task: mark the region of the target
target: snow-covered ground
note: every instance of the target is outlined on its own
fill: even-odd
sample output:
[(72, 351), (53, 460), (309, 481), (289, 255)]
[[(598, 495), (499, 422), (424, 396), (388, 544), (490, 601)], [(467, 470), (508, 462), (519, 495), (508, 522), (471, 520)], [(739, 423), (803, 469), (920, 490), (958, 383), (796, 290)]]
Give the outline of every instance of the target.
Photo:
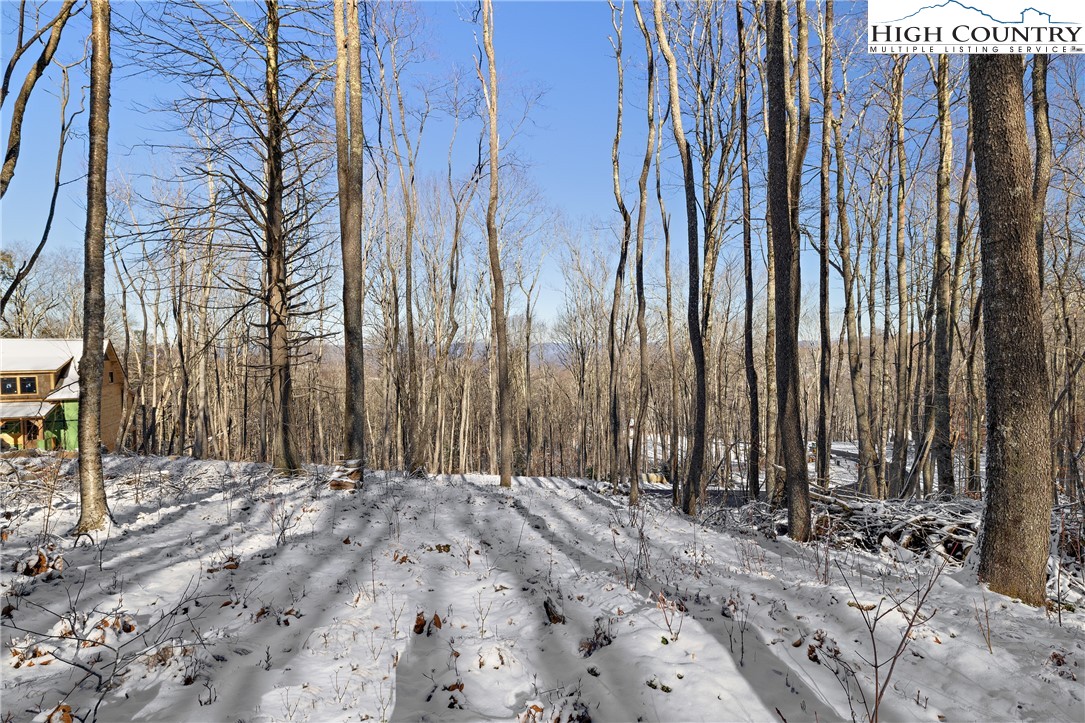
[(304, 477), (272, 478), (264, 466), (179, 459), (106, 457), (108, 488), (116, 523), (108, 533), (73, 541), (61, 537), (77, 519), (78, 502), (71, 461), (34, 457), (1, 461), (4, 604), (1, 714), (4, 720), (100, 720), (208, 721), (333, 720), (867, 720), (879, 695), (881, 720), (1083, 720), (1085, 620), (1079, 600), (1056, 611), (1031, 608), (985, 590), (964, 567), (944, 569), (888, 544), (879, 555), (769, 538), (729, 516), (723, 529), (705, 526), (666, 508), (667, 496), (650, 496), (639, 511), (579, 480), (521, 477), (507, 490), (485, 475), (420, 480), (372, 473), (359, 491), (330, 489), (328, 468), (312, 468)]

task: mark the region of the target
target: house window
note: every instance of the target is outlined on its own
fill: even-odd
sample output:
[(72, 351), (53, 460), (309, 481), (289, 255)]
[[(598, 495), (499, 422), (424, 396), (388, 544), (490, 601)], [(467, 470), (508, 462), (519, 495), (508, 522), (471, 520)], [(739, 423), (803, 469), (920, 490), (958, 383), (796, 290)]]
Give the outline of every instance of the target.
[(19, 384), (20, 394), (37, 394), (37, 380), (36, 376), (30, 376), (28, 377), (20, 377)]
[(112, 384), (114, 383), (114, 372), (110, 371), (108, 374), (109, 383)]
[(0, 379), (0, 394), (7, 395), (16, 394), (18, 389), (16, 377), (4, 377)]

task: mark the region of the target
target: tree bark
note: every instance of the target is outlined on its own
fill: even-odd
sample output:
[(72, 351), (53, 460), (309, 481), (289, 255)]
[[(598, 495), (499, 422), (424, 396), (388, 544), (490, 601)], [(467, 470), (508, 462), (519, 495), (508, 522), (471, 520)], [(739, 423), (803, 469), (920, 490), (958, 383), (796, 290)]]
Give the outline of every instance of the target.
[(1033, 205), (1037, 262), (1041, 290), (1043, 289), (1045, 272), (1044, 265), (1044, 231), (1046, 198), (1051, 179), (1052, 165), (1052, 140), (1048, 108), (1047, 81), (1049, 58), (1048, 54), (1034, 54), (1032, 65), (1032, 102), (1035, 148), (1035, 157), (1033, 183)]
[(1024, 104), (1021, 55), (974, 55), (969, 57), (969, 81), (973, 105), (974, 147), (981, 230), (985, 380), (987, 399), (987, 499), (983, 525), (979, 576), (995, 591), (1037, 606), (1044, 604), (1052, 488), (1048, 389), (1033, 201), (1029, 191), (1032, 183)]
[(616, 491), (625, 474), (627, 429), (621, 409), (622, 355), (618, 340), (618, 318), (621, 313), (622, 300), (628, 256), (629, 245), (632, 233), (632, 220), (621, 192), (619, 150), (623, 127), (624, 83), (624, 73), (622, 53), (622, 14), (611, 0), (612, 22), (615, 34), (611, 41), (615, 52), (617, 75), (616, 126), (611, 155), (612, 167), (612, 190), (622, 222), (619, 253), (614, 282), (607, 333), (610, 372), (609, 381), (609, 414), (610, 454), (609, 477), (612, 489)]
[(292, 374), (290, 357), (288, 277), (283, 212), (284, 178), (283, 138), (285, 127), (279, 95), (279, 0), (266, 0), (265, 56), (265, 100), (268, 114), (265, 142), (267, 181), (265, 244), (267, 258), (268, 336), (272, 402), (276, 416), (272, 431), (272, 464), (277, 470), (290, 471), (299, 468), (294, 452), (292, 413)]
[(910, 307), (910, 291), (907, 278), (907, 250), (905, 240), (905, 204), (907, 164), (907, 156), (904, 146), (904, 78), (908, 56), (902, 56), (896, 59), (892, 74), (893, 92), (892, 114), (894, 127), (897, 164), (896, 195), (896, 260), (897, 306), (896, 391), (892, 461), (890, 467), (889, 482), (890, 494), (896, 496), (900, 494), (907, 465), (909, 446), (910, 409), (909, 394), (912, 371), (912, 357)]
[(686, 205), (689, 278), (687, 322), (694, 368), (694, 417), (692, 427), (692, 441), (686, 478), (682, 491), (682, 507), (687, 514), (694, 515), (697, 511), (704, 461), (707, 406), (705, 350), (701, 333), (700, 308), (700, 257), (697, 201), (691, 154), (684, 132), (681, 112), (676, 59), (667, 38), (663, 20), (662, 0), (653, 0), (654, 17), (657, 40), (668, 67), (668, 88), (672, 130), (682, 163)]
[(760, 496), (760, 414), (758, 392), (758, 376), (754, 358), (753, 319), (754, 294), (753, 287), (752, 250), (751, 188), (749, 168), (747, 73), (747, 59), (746, 36), (741, 3), (736, 3), (739, 72), (738, 87), (740, 111), (740, 129), (739, 134), (741, 175), (743, 260), (745, 289), (744, 328), (744, 361), (749, 411), (749, 436), (747, 450), (747, 490), (750, 499), (755, 500)]
[(337, 166), (343, 283), (345, 379), (344, 454), (351, 466), (364, 467), (365, 385), (363, 319), (364, 263), (362, 247), (363, 207), (363, 159), (365, 140), (362, 116), (361, 47), (357, 0), (335, 0), (336, 69), (335, 102)]
[(511, 487), (512, 460), (512, 421), (509, 407), (511, 393), (509, 373), (504, 280), (502, 271), (496, 214), (499, 198), (499, 154), (497, 76), (493, 39), (493, 0), (482, 0), (483, 42), (488, 74), (484, 78), (480, 58), (478, 72), (482, 83), (488, 117), (489, 163), (489, 195), (486, 214), (486, 225), (489, 261), (492, 286), (492, 321), (496, 343), (496, 400), (500, 486)]
[(104, 526), (108, 513), (102, 470), (100, 417), (105, 335), (104, 322), (105, 300), (105, 229), (107, 213), (107, 180), (111, 61), (110, 50), (110, 21), (111, 9), (109, 0), (91, 0), (92, 42), (86, 226), (84, 248), (83, 350), (79, 364), (79, 405), (78, 416), (80, 499), (80, 517), (73, 531), (78, 534), (100, 529)]
[(819, 269), (819, 314), (821, 350), (819, 364), (819, 396), (817, 432), (816, 475), (818, 484), (825, 490), (829, 485), (829, 460), (831, 440), (829, 430), (831, 355), (831, 338), (829, 304), (829, 256), (830, 210), (831, 106), (833, 75), (833, 0), (826, 0), (821, 46), (822, 104), (822, 120), (820, 186)]
[(648, 407), (650, 388), (649, 384), (648, 335), (646, 315), (646, 297), (644, 285), (644, 243), (647, 212), (647, 185), (656, 140), (657, 126), (655, 118), (656, 87), (654, 55), (650, 32), (644, 19), (638, 0), (634, 0), (634, 9), (638, 25), (644, 39), (647, 62), (646, 111), (648, 134), (641, 171), (638, 181), (638, 203), (636, 227), (636, 252), (635, 267), (639, 348), (638, 405), (635, 419), (630, 488), (630, 504), (637, 504), (639, 496), (639, 475), (642, 450), (643, 429)]
[[(788, 505), (789, 534), (795, 540), (805, 542), (810, 536), (810, 516), (806, 457), (801, 424), (798, 355), (798, 310), (800, 289), (797, 232), (793, 225), (793, 189), (791, 169), (801, 163), (793, 155), (789, 158), (786, 90), (788, 82), (785, 45), (785, 9), (782, 3), (767, 3), (768, 48), (767, 53), (769, 136), (768, 190), (777, 286), (776, 303), (777, 407), (784, 466), (784, 484)], [(800, 61), (804, 56), (800, 49)]]
[(939, 55), (937, 64), (936, 79), (938, 107), (940, 153), (936, 183), (935, 280), (936, 308), (935, 319), (934, 380), (934, 414), (935, 431), (933, 445), (933, 455), (936, 466), (939, 495), (952, 496), (955, 491), (951, 435), (950, 400), (951, 338), (953, 320), (949, 316), (951, 300), (950, 223), (950, 190), (953, 150), (952, 134), (953, 130), (950, 113), (949, 59), (946, 55)]

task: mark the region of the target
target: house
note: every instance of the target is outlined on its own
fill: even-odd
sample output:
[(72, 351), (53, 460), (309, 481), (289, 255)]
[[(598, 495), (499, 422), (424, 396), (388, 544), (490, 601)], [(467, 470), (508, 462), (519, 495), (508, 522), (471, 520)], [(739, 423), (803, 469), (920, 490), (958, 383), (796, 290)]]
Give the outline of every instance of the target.
[[(28, 448), (78, 450), (78, 405), (79, 389), (78, 364), (82, 354), (83, 343), (81, 339), (0, 339), (0, 447), (22, 449)], [(105, 354), (101, 406), (101, 436), (103, 445), (110, 451), (116, 450), (126, 387), (125, 370), (108, 338), (105, 342)]]

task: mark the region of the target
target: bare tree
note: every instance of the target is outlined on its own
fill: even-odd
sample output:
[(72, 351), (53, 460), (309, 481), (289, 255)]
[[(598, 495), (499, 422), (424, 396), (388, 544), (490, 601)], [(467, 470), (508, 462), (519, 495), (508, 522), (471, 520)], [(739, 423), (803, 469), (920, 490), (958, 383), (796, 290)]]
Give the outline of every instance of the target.
[(507, 334), (505, 291), (498, 234), (497, 215), (500, 189), (499, 178), (498, 87), (493, 38), (494, 26), (492, 0), (481, 0), (481, 10), (486, 73), (483, 72), (482, 57), (478, 58), (476, 67), (483, 90), (487, 113), (489, 136), (489, 195), (486, 214), (487, 241), (492, 290), (492, 324), (496, 341), (497, 391), (497, 415), (500, 485), (511, 488), (512, 454), (511, 386), (510, 381)]
[(1032, 196), (1026, 192), (1032, 181), (1024, 104), (1021, 55), (974, 55), (969, 57), (969, 79), (973, 111), (975, 164), (979, 201), (983, 274), (983, 319), (987, 413), (987, 499), (983, 525), (979, 575), (993, 590), (1036, 606), (1044, 604), (1052, 491), (1048, 386)]
[(787, 96), (788, 81), (786, 48), (791, 42), (786, 32), (786, 9), (782, 3), (766, 3), (768, 34), (767, 60), (769, 131), (769, 174), (768, 191), (777, 283), (776, 305), (777, 406), (789, 517), (789, 534), (795, 540), (806, 541), (810, 534), (810, 515), (806, 457), (800, 415), (798, 351), (798, 320), (800, 285), (798, 260), (797, 197), (802, 158), (805, 153), (804, 135), (808, 138), (809, 95), (806, 59), (805, 11), (801, 2), (798, 6), (799, 76), (807, 81), (800, 88), (800, 110), (794, 145), (789, 145), (788, 114), (792, 108)]
[(361, 44), (358, 0), (335, 0), (336, 69), (335, 92), (336, 137), (343, 286), (345, 366), (345, 456), (357, 468), (364, 467), (365, 377), (363, 311), (365, 272), (362, 245), (362, 230), (364, 222), (363, 188), (363, 168), (365, 137), (362, 116)]
[(744, 361), (749, 411), (749, 437), (747, 443), (747, 490), (751, 499), (757, 499), (760, 493), (760, 416), (758, 392), (758, 376), (754, 358), (753, 314), (754, 302), (752, 256), (752, 228), (751, 189), (749, 163), (749, 151), (746, 29), (743, 18), (742, 3), (736, 3), (736, 18), (738, 41), (739, 76), (738, 80), (739, 108), (739, 141), (741, 174), (743, 261), (745, 286), (744, 323)]
[(637, 319), (639, 346), (638, 402), (634, 425), (634, 435), (632, 455), (632, 471), (630, 487), (630, 504), (637, 504), (639, 492), (639, 475), (644, 427), (650, 396), (648, 350), (649, 343), (646, 316), (646, 303), (644, 269), (644, 252), (645, 226), (647, 215), (647, 186), (654, 148), (656, 144), (657, 124), (655, 118), (656, 90), (655, 61), (651, 35), (643, 16), (638, 0), (634, 0), (634, 9), (638, 25), (644, 39), (647, 64), (646, 95), (646, 119), (648, 130), (644, 156), (638, 181), (638, 199), (636, 229), (635, 281), (637, 300)]
[(626, 206), (621, 188), (619, 154), (623, 125), (624, 95), (624, 71), (622, 51), (624, 8), (621, 10), (610, 0), (613, 32), (611, 43), (615, 53), (617, 76), (616, 125), (611, 152), (613, 193), (622, 222), (617, 266), (615, 271), (613, 292), (608, 325), (608, 358), (610, 366), (609, 389), (609, 410), (611, 453), (609, 477), (615, 490), (624, 477), (627, 459), (628, 426), (622, 413), (620, 394), (622, 383), (623, 353), (619, 344), (618, 321), (621, 311), (630, 240), (632, 235), (632, 218)]
[(663, 16), (662, 0), (653, 0), (656, 38), (668, 66), (668, 85), (671, 126), (682, 164), (686, 205), (689, 278), (689, 290), (687, 309), (687, 322), (694, 367), (694, 399), (692, 433), (687, 473), (682, 493), (682, 507), (687, 514), (696, 514), (704, 465), (707, 403), (705, 350), (701, 331), (700, 308), (700, 252), (696, 187), (690, 150), (684, 131), (681, 111), (676, 59), (667, 36)]
[(105, 229), (107, 213), (107, 180), (111, 61), (110, 52), (110, 0), (92, 0), (90, 104), (86, 231), (84, 245), (84, 303), (83, 348), (79, 366), (79, 438), (80, 516), (73, 533), (84, 533), (104, 527), (108, 512), (102, 470), (100, 414), (105, 340)]
[(1044, 259), (1044, 240), (1045, 210), (1048, 188), (1051, 182), (1052, 164), (1052, 144), (1047, 87), (1047, 81), (1049, 58), (1048, 54), (1034, 54), (1032, 60), (1032, 90), (1033, 132), (1035, 143), (1035, 157), (1033, 183), (1033, 203), (1038, 267), (1041, 289), (1043, 288), (1045, 272)]
[(831, 133), (832, 119), (831, 99), (833, 87), (833, 0), (826, 0), (821, 36), (822, 128), (821, 143), (819, 253), (819, 317), (820, 341), (818, 422), (816, 437), (816, 476), (818, 484), (824, 488), (829, 486), (829, 469), (830, 441), (829, 426), (831, 351), (831, 333), (829, 323), (829, 264), (830, 186)]

